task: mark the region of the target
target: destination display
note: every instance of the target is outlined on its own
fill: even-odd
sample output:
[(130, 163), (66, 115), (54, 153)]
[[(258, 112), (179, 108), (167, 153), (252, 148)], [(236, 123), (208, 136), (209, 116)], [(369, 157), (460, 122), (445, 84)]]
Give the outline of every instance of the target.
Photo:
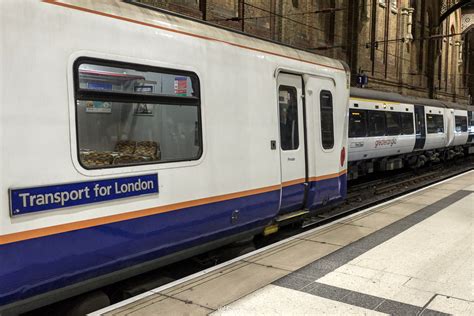
[(158, 174), (149, 174), (138, 176), (128, 177), (64, 184), (28, 188), (14, 189), (10, 189), (10, 211), (12, 216), (49, 210), (58, 209), (113, 200), (149, 194), (156, 194), (159, 192), (158, 187)]

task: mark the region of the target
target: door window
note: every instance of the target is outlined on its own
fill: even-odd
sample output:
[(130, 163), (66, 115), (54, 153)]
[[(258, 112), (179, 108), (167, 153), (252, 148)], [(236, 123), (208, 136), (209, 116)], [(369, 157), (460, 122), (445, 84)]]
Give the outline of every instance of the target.
[(297, 91), (295, 87), (285, 86), (280, 86), (279, 91), (279, 102), (280, 124), (280, 130), (281, 146), (282, 150), (294, 150), (298, 149), (299, 145), (298, 112)]
[(322, 145), (324, 149), (329, 149), (333, 148), (334, 144), (334, 134), (333, 111), (333, 106), (332, 95), (330, 91), (322, 90), (320, 96), (320, 102), (321, 124), (321, 135)]

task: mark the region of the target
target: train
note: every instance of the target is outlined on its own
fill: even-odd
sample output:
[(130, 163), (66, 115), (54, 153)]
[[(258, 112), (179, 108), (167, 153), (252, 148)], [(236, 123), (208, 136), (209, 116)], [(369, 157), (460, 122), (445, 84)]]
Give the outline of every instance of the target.
[[(357, 178), (375, 168), (389, 170), (402, 164), (421, 165), (421, 161), (465, 153), (472, 145), (474, 131), (472, 113), (451, 104), (434, 105), (436, 101), (410, 102), (408, 97), (369, 94), (350, 87), (350, 68), (343, 62), (186, 18), (130, 1), (34, 0), (17, 1), (7, 0), (0, 3), (1, 36), (0, 75), (1, 166), (0, 225), (0, 313), (11, 314), (21, 313), (104, 286), (219, 247), (276, 231), (280, 225), (344, 201), (347, 194), (348, 177)], [(373, 122), (372, 110), (383, 116), (384, 128)], [(393, 112), (401, 125), (399, 134), (392, 132)], [(371, 134), (371, 123), (384, 133)], [(442, 114), (443, 130), (438, 127), (438, 114)]]
[(399, 169), (404, 167), (419, 168), (431, 163), (450, 160), (474, 153), (474, 107), (439, 100), (405, 96), (397, 93), (378, 91), (353, 87), (350, 91), (348, 149), (348, 179), (352, 180), (371, 173), (387, 171)]

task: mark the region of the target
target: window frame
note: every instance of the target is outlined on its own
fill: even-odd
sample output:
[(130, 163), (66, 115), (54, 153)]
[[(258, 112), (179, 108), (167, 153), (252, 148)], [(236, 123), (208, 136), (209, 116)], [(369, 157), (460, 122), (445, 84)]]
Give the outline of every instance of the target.
[[(455, 127), (454, 131), (457, 133), (465, 133), (469, 131), (468, 118), (467, 116), (459, 115), (454, 115), (455, 122), (454, 127)], [(461, 131), (458, 132), (456, 129), (457, 125), (457, 120), (459, 119), (465, 119), (465, 124), (466, 122), (465, 128), (467, 129), (463, 130), (462, 129), (463, 125), (461, 128)]]
[[(80, 56), (72, 62), (73, 89), (74, 105), (73, 103), (76, 159), (81, 167), (89, 172), (99, 172), (104, 170), (117, 169), (122, 169), (155, 165), (162, 165), (174, 163), (199, 161), (203, 156), (204, 152), (203, 129), (203, 124), (201, 104), (201, 84), (200, 79), (197, 73), (192, 71), (148, 65), (140, 64), (127, 61), (106, 59), (94, 57)], [(199, 131), (198, 135), (200, 149), (197, 156), (190, 159), (160, 160), (133, 164), (113, 165), (108, 165), (97, 168), (92, 168), (83, 164), (80, 155), (80, 150), (78, 112), (78, 101), (92, 101), (114, 102), (127, 103), (142, 103), (197, 107), (197, 119)], [(179, 96), (151, 94), (127, 93), (114, 91), (83, 89), (80, 88), (79, 67), (83, 64), (87, 64), (128, 69), (146, 72), (153, 72), (165, 74), (186, 76), (193, 79), (193, 86), (196, 96)]]
[[(444, 134), (445, 132), (444, 115), (442, 114), (428, 113), (424, 116), (426, 116), (426, 128), (427, 134)], [(433, 116), (433, 120), (435, 124), (435, 128), (438, 129), (438, 128), (437, 124), (440, 116), (443, 124), (443, 129), (442, 131), (430, 132), (429, 126), (428, 123), (428, 117), (429, 115)]]
[[(321, 90), (319, 95), (320, 107), (319, 105), (320, 117), (320, 122), (321, 144), (322, 148), (326, 151), (330, 151), (334, 149), (335, 142), (334, 115), (334, 108), (333, 95), (331, 91), (327, 90)], [(331, 104), (331, 109), (332, 129), (331, 133), (332, 139), (332, 143), (330, 147), (326, 147), (324, 146), (323, 137), (323, 130), (322, 119), (323, 105), (322, 100), (323, 94), (330, 96)]]
[[(411, 112), (400, 112), (401, 134), (399, 135), (417, 135), (416, 130), (414, 118), (414, 114)], [(405, 129), (405, 122), (404, 117), (408, 117), (408, 116), (410, 117), (411, 127), (411, 133), (406, 133), (404, 129)]]
[(296, 103), (296, 117), (297, 127), (296, 125), (297, 144), (296, 148), (292, 148), (288, 149), (283, 148), (282, 134), (281, 125), (280, 127), (281, 117), (281, 107), (279, 98), (278, 100), (279, 129), (280, 146), (280, 150), (285, 151), (298, 151), (300, 148), (301, 143), (300, 140), (300, 135), (299, 131), (300, 125), (300, 121), (298, 103), (298, 91), (297, 87), (290, 85), (284, 84), (280, 84), (278, 87), (278, 99), (281, 89), (282, 88), (287, 89), (288, 92), (294, 90), (296, 98), (295, 97)]
[[(358, 109), (350, 108), (349, 111), (349, 125), (348, 130), (349, 128), (348, 138), (363, 138), (368, 137), (368, 114), (367, 110), (363, 109)], [(364, 125), (364, 134), (360, 136), (351, 136), (350, 132), (351, 130), (351, 124), (352, 112), (358, 112), (363, 113), (364, 119), (363, 117)]]
[[(386, 116), (384, 112), (384, 111), (371, 110), (367, 110), (367, 137), (382, 137), (387, 136), (387, 131)], [(382, 118), (383, 116), (384, 122), (383, 134), (381, 135), (371, 135), (371, 131), (373, 131), (373, 130), (370, 125), (371, 121), (371, 115), (377, 113), (377, 115), (381, 115)]]
[[(385, 113), (385, 136), (398, 136), (402, 135), (402, 129), (401, 116), (401, 112), (391, 111), (384, 111)], [(388, 117), (390, 116), (393, 115), (397, 117), (398, 119), (398, 133), (393, 133), (389, 132), (389, 127), (387, 121), (388, 123)]]

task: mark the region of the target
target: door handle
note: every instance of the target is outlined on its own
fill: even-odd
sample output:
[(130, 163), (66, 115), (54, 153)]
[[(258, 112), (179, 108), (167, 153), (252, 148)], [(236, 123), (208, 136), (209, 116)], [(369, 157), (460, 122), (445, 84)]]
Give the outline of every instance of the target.
[(297, 159), (290, 157), (289, 156), (288, 161), (294, 161)]

